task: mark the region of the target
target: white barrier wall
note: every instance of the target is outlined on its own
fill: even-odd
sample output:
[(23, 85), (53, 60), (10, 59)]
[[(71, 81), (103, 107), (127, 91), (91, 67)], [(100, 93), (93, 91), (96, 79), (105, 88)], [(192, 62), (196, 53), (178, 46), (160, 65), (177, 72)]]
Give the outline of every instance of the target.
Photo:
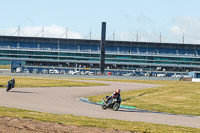
[(200, 82), (200, 78), (192, 78), (192, 82)]

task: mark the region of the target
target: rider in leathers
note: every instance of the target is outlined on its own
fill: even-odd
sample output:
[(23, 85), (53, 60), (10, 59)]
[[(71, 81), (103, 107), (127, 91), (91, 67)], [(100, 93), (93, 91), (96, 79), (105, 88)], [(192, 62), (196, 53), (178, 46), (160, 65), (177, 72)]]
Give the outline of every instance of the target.
[(109, 98), (108, 96), (107, 101), (109, 105), (111, 103), (113, 98), (118, 97), (120, 97), (120, 89), (118, 89), (114, 92), (113, 93)]
[(14, 88), (15, 84), (15, 78), (13, 78), (9, 81), (8, 82), (9, 85), (11, 83), (12, 86), (10, 87)]

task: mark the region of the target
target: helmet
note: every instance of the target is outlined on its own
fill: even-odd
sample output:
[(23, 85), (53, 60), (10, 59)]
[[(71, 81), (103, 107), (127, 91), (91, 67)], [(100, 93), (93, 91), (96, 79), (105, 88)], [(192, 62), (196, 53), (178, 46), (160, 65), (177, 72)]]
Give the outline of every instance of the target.
[(120, 89), (117, 89), (116, 92), (119, 93), (120, 93)]
[(12, 79), (13, 80), (15, 80), (14, 76)]

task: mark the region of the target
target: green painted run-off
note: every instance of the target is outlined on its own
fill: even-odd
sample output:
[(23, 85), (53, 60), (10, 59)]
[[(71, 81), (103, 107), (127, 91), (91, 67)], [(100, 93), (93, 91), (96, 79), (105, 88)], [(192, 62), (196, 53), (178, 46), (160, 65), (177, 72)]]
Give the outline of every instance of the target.
[[(124, 105), (120, 105), (121, 108), (127, 108), (132, 109), (136, 108), (136, 107)], [(103, 102), (96, 102), (99, 104), (103, 104)]]

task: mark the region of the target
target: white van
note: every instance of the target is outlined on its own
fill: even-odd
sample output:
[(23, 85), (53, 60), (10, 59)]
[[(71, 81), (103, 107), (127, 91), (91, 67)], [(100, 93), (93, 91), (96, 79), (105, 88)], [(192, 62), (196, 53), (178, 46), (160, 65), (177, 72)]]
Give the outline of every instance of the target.
[(22, 67), (17, 67), (16, 69), (16, 73), (20, 73), (22, 69), (20, 68)]

